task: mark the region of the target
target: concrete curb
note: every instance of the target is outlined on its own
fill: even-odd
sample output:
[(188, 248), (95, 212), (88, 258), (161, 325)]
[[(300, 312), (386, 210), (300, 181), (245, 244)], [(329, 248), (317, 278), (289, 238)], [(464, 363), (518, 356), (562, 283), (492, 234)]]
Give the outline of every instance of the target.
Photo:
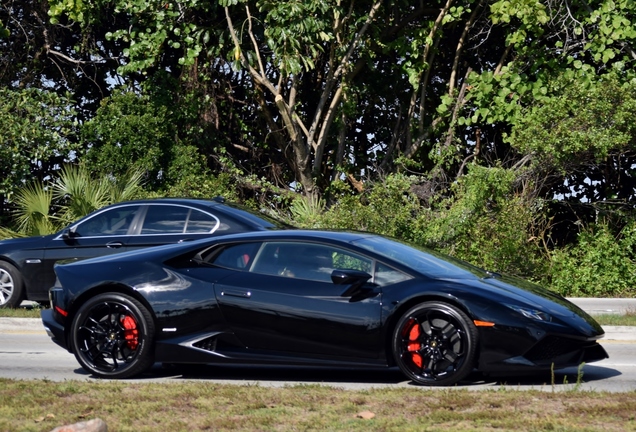
[(0, 333), (4, 333), (23, 334), (27, 333), (32, 334), (46, 334), (41, 319), (37, 318), (8, 318), (0, 318)]

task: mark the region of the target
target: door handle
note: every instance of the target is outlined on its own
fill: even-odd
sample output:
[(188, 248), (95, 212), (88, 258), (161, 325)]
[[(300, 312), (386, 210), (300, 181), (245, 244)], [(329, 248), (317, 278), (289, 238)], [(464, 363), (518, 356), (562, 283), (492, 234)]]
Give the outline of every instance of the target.
[(177, 242), (180, 243), (182, 243), (196, 240), (192, 238), (187, 238), (185, 239), (181, 239)]
[(229, 296), (245, 298), (250, 298), (251, 296), (251, 292), (249, 291), (229, 290), (223, 290), (221, 293), (222, 296)]
[(125, 245), (121, 242), (116, 241), (114, 242), (110, 242), (105, 245), (109, 248), (119, 248), (124, 246)]

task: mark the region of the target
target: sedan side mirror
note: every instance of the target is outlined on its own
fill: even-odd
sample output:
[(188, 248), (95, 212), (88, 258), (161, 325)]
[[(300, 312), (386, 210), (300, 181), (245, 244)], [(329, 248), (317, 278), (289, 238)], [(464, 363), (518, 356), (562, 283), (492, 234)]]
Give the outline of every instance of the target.
[(366, 272), (355, 270), (333, 270), (331, 277), (332, 282), (337, 285), (351, 285), (340, 295), (343, 297), (351, 297), (360, 292), (362, 287), (372, 276)]
[(75, 237), (75, 227), (71, 227), (73, 228), (68, 228), (63, 230), (62, 233), (62, 239), (67, 240), (69, 240)]

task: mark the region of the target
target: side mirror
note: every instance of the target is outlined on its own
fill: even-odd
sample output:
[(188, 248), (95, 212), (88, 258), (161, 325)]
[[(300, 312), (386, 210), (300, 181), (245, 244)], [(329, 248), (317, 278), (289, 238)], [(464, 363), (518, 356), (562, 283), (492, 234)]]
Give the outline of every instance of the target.
[(343, 297), (351, 297), (359, 293), (364, 285), (372, 276), (366, 272), (355, 270), (334, 270), (331, 274), (331, 279), (334, 284), (339, 285), (351, 285), (340, 295)]
[(69, 240), (75, 237), (75, 227), (71, 227), (73, 228), (68, 228), (63, 230), (62, 233), (62, 239), (67, 240)]

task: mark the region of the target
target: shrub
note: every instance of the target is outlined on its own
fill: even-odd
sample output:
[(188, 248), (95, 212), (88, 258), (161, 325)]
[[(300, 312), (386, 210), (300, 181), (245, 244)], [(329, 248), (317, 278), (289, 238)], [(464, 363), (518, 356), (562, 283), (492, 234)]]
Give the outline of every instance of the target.
[(630, 223), (616, 237), (607, 224), (600, 224), (584, 229), (578, 236), (578, 244), (561, 249), (554, 250), (551, 255), (551, 287), (556, 291), (565, 296), (587, 296), (610, 297), (631, 296), (635, 295), (636, 281), (636, 223)]
[(486, 269), (529, 277), (542, 270), (545, 264), (536, 244), (530, 241), (531, 233), (535, 228), (535, 214), (533, 210), (533, 201), (516, 192), (514, 186), (517, 174), (511, 170), (497, 167), (489, 168), (473, 165), (469, 173), (452, 186), (453, 195), (439, 203), (436, 207), (423, 212), (415, 222), (415, 234), (414, 241), (442, 251)]

